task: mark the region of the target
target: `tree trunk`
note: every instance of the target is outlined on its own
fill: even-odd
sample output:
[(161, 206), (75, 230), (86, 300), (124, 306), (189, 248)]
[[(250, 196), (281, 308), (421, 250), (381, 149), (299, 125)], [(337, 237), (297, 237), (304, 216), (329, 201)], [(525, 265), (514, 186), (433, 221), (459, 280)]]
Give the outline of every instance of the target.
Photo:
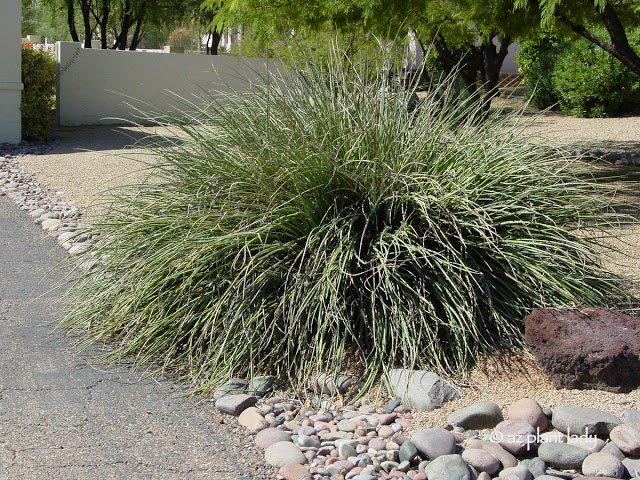
[(124, 11), (121, 23), (121, 29), (116, 39), (113, 49), (126, 50), (128, 42), (128, 37), (129, 31), (135, 20), (132, 18), (130, 1), (126, 0), (124, 6)]
[(217, 27), (214, 27), (213, 31), (210, 32), (211, 42), (211, 47), (210, 52), (208, 49), (208, 52), (212, 55), (218, 55), (218, 50), (221, 37), (221, 32), (218, 31)]
[(606, 3), (602, 11), (597, 11), (602, 19), (611, 39), (611, 43), (606, 42), (586, 29), (584, 25), (578, 24), (572, 21), (562, 13), (558, 11), (555, 12), (555, 16), (568, 26), (572, 30), (619, 60), (624, 66), (640, 77), (640, 58), (629, 44), (627, 36), (618, 14), (614, 8), (610, 3)]
[(129, 30), (132, 24), (129, 15), (125, 15), (121, 26), (121, 30), (117, 37), (113, 48), (120, 50), (126, 50), (128, 43), (128, 38)]
[(84, 48), (91, 48), (91, 41), (93, 30), (91, 26), (91, 11), (90, 0), (81, 0), (80, 4), (83, 21), (84, 27), (84, 36), (85, 34), (84, 43)]
[(630, 70), (640, 77), (640, 58), (632, 48), (629, 43), (626, 33), (617, 13), (608, 2), (600, 14), (610, 36), (613, 47), (611, 54), (619, 60)]
[(136, 50), (137, 47), (141, 38), (140, 34), (146, 11), (146, 0), (141, 4), (136, 20), (136, 28), (135, 28), (130, 47), (129, 49), (132, 51)]
[(112, 48), (112, 49), (116, 50), (125, 50), (127, 45), (128, 28), (126, 28), (123, 24), (122, 29), (118, 35), (117, 36), (114, 44)]
[(102, 14), (101, 19), (99, 23), (100, 24), (101, 42), (101, 49), (108, 49), (107, 40), (108, 20), (110, 13), (110, 5), (107, 0), (103, 0), (102, 7)]
[(142, 22), (140, 21), (136, 23), (136, 28), (135, 28), (129, 48), (130, 51), (135, 51), (143, 37), (143, 35), (141, 27)]
[(66, 0), (67, 10), (67, 21), (71, 37), (73, 42), (79, 42), (79, 38), (77, 32), (75, 24), (75, 12), (74, 7), (73, 0)]
[(508, 48), (511, 43), (511, 37), (506, 35), (503, 39), (499, 39), (500, 43), (499, 50), (493, 42), (493, 36), (487, 45), (480, 45), (479, 49), (482, 55), (481, 70), (481, 75), (483, 87), (482, 110), (486, 113), (489, 109), (493, 98), (499, 95), (498, 85), (500, 72), (505, 59), (508, 53)]
[[(465, 87), (471, 98), (475, 100), (479, 94), (477, 88), (477, 52), (473, 48), (468, 61), (462, 64), (461, 60), (451, 53), (442, 34), (438, 34), (438, 37), (432, 43), (436, 52), (447, 64), (465, 83)], [(428, 61), (425, 55), (424, 62)]]
[(100, 34), (101, 48), (104, 49), (108, 48), (107, 45), (107, 37), (108, 21), (110, 14), (110, 0), (103, 0), (99, 6), (95, 0), (92, 4), (91, 12), (95, 21), (96, 21), (96, 25), (100, 30)]
[[(208, 27), (208, 36), (206, 46), (206, 51), (207, 55), (218, 55), (220, 40), (222, 36), (221, 30), (220, 32), (217, 27), (210, 28), (213, 21), (218, 10), (217, 7), (212, 10), (206, 10), (202, 13)], [(209, 47), (209, 43), (211, 40), (211, 47)]]

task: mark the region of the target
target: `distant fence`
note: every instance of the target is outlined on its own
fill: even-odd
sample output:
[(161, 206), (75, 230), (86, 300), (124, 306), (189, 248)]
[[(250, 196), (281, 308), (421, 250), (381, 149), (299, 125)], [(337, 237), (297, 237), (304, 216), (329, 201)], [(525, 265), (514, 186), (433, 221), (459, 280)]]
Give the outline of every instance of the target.
[(268, 64), (262, 59), (240, 60), (234, 57), (190, 54), (176, 54), (94, 49), (82, 49), (80, 43), (68, 42), (57, 42), (58, 87), (56, 100), (58, 124), (64, 126), (114, 124), (139, 120), (137, 110), (179, 114), (190, 109), (178, 100), (177, 96), (199, 105), (204, 104), (203, 98), (206, 94), (247, 88), (250, 82), (260, 82), (260, 77), (273, 67), (273, 63)]

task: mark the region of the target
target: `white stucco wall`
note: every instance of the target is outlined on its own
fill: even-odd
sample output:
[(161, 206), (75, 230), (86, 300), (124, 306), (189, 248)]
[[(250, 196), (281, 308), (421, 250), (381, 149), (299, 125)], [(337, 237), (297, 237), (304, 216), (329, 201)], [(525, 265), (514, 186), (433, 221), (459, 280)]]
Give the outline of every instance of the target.
[(64, 126), (124, 123), (139, 120), (138, 114), (128, 103), (145, 112), (153, 111), (178, 113), (182, 111), (188, 112), (191, 108), (177, 99), (177, 95), (197, 104), (204, 104), (202, 97), (208, 92), (227, 91), (231, 88), (241, 90), (247, 87), (246, 80), (259, 81), (260, 74), (264, 74), (267, 68), (264, 60), (239, 60), (235, 57), (104, 50), (82, 49), (79, 43), (67, 42), (57, 42), (57, 58), (59, 74), (57, 96), (57, 112), (59, 124)]
[(519, 50), (521, 50), (521, 46), (517, 43), (514, 43), (509, 46), (508, 53), (504, 61), (501, 71), (503, 73), (509, 73), (514, 74), (519, 73), (518, 66), (516, 59), (516, 55)]
[(0, 0), (0, 143), (19, 143), (21, 139), (21, 128), (20, 99), (23, 86), (21, 76), (21, 0)]

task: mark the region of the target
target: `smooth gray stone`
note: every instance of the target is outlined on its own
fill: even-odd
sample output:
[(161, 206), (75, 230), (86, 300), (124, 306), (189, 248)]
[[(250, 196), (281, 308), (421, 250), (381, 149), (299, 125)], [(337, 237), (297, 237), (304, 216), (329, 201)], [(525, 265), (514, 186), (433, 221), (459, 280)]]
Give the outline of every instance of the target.
[(460, 455), (453, 454), (451, 455), (444, 455), (439, 457), (432, 461), (426, 466), (425, 471), (429, 480), (471, 480), (471, 474), (467, 466)]
[(354, 447), (352, 447), (349, 443), (345, 442), (343, 442), (338, 444), (338, 451), (340, 456), (346, 458), (353, 457), (357, 456), (357, 453)]
[(515, 456), (503, 449), (498, 443), (491, 441), (485, 441), (477, 439), (468, 439), (463, 444), (465, 448), (480, 448), (494, 455), (502, 464), (506, 468), (515, 466), (519, 463)]
[(408, 461), (412, 461), (418, 454), (418, 450), (414, 444), (411, 440), (406, 440), (401, 446), (399, 452), (399, 456), (400, 462)]
[(560, 405), (553, 408), (552, 423), (553, 427), (562, 432), (569, 435), (604, 435), (608, 436), (613, 428), (623, 422), (619, 418), (607, 412), (592, 408), (580, 407), (569, 405)]
[(301, 447), (310, 447), (319, 448), (321, 445), (320, 439), (316, 436), (298, 435), (297, 442)]
[(307, 463), (307, 460), (303, 453), (298, 446), (290, 442), (285, 441), (275, 443), (268, 447), (265, 452), (265, 459), (268, 464), (280, 468), (286, 464), (293, 463), (303, 464)]
[(625, 469), (620, 460), (611, 454), (600, 452), (590, 454), (584, 461), (581, 468), (584, 475), (600, 477), (621, 478), (623, 477)]
[(222, 412), (235, 416), (239, 416), (245, 409), (252, 407), (258, 402), (256, 397), (243, 394), (238, 395), (227, 395), (219, 399), (215, 403), (215, 407)]
[(325, 374), (321, 374), (312, 380), (311, 385), (312, 390), (329, 395), (334, 395), (338, 394), (343, 395), (347, 393), (347, 392), (353, 384), (353, 379), (351, 376), (344, 374), (340, 374), (336, 376), (332, 376)]
[(346, 419), (345, 419), (338, 422), (338, 430), (346, 432), (353, 432), (357, 429), (357, 425), (350, 420)]
[(626, 457), (621, 460), (625, 468), (625, 474), (632, 477), (640, 476), (640, 456), (636, 457)]
[(463, 460), (469, 466), (488, 474), (495, 474), (500, 470), (501, 464), (497, 458), (488, 452), (482, 449), (466, 448), (461, 453)]
[(623, 419), (625, 423), (640, 423), (640, 410), (634, 409), (625, 409), (623, 412)]
[(454, 435), (449, 431), (439, 428), (430, 428), (421, 430), (413, 434), (410, 439), (421, 454), (429, 460), (433, 460), (441, 456), (455, 453), (456, 444)]
[(353, 437), (352, 433), (336, 431), (331, 432), (327, 432), (323, 433), (319, 432), (321, 440), (322, 442), (328, 441), (332, 442), (337, 440), (348, 439), (352, 439)]
[(602, 448), (601, 452), (608, 453), (613, 455), (620, 460), (623, 460), (625, 457), (625, 455), (613, 442), (609, 442), (605, 444), (606, 445)]
[(547, 467), (546, 463), (538, 457), (536, 457), (529, 459), (524, 459), (520, 462), (526, 467), (527, 467), (532, 474), (535, 479), (544, 475), (545, 474)]
[(538, 449), (538, 456), (549, 466), (560, 469), (580, 469), (584, 459), (592, 453), (585, 449), (575, 446), (562, 443), (542, 443)]
[(472, 429), (493, 428), (504, 419), (500, 408), (496, 403), (490, 402), (481, 402), (454, 411), (447, 417), (447, 421), (455, 425), (463, 427), (467, 430)]
[(30, 212), (30, 216), (34, 218), (38, 218), (48, 211), (48, 209), (43, 208), (39, 208)]
[(259, 376), (252, 378), (249, 382), (247, 386), (247, 390), (249, 394), (258, 396), (262, 397), (271, 391), (275, 382), (275, 377), (269, 375), (265, 376)]
[(214, 392), (213, 399), (216, 400), (228, 395), (232, 395), (243, 394), (247, 392), (247, 381), (243, 379), (237, 378), (232, 378), (229, 380)]
[(394, 409), (401, 405), (403, 403), (398, 399), (393, 399), (382, 409), (382, 413), (387, 414), (388, 414), (392, 413)]
[(531, 480), (533, 477), (531, 473), (528, 468), (523, 465), (518, 465), (518, 466), (506, 468), (500, 472), (498, 479), (521, 480)]
[(391, 461), (382, 461), (380, 465), (383, 470), (388, 473), (392, 470), (397, 468), (399, 464), (397, 462)]
[(440, 407), (446, 403), (460, 398), (459, 394), (448, 384), (435, 373), (426, 371), (401, 369), (393, 369), (389, 371), (388, 383), (388, 387), (392, 395), (403, 403), (420, 412), (433, 410)]
[(627, 423), (617, 426), (610, 432), (610, 439), (625, 455), (636, 456), (640, 456), (640, 423)]

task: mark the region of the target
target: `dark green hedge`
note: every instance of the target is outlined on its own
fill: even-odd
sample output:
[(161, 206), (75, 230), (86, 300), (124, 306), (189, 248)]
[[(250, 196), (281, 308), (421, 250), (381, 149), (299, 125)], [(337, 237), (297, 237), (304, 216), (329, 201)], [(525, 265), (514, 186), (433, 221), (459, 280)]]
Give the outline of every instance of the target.
[(55, 60), (45, 53), (34, 49), (27, 44), (22, 47), (22, 79), (24, 87), (21, 97), (22, 136), (23, 140), (46, 140), (50, 137), (52, 112), (55, 101), (56, 77), (56, 69)]
[[(537, 108), (558, 108), (569, 115), (583, 117), (609, 117), (640, 113), (640, 78), (627, 69), (616, 59), (591, 43), (584, 39), (563, 41), (550, 34), (540, 34), (538, 37), (522, 44), (523, 48), (518, 54), (520, 69), (524, 76), (528, 94), (532, 105)], [(630, 43), (640, 51), (640, 29), (628, 34)]]
[(539, 109), (552, 108), (556, 107), (558, 99), (553, 87), (552, 76), (555, 61), (559, 54), (565, 46), (554, 34), (541, 33), (534, 38), (521, 43), (521, 50), (516, 54), (520, 72), (524, 77), (528, 97), (532, 106)]

